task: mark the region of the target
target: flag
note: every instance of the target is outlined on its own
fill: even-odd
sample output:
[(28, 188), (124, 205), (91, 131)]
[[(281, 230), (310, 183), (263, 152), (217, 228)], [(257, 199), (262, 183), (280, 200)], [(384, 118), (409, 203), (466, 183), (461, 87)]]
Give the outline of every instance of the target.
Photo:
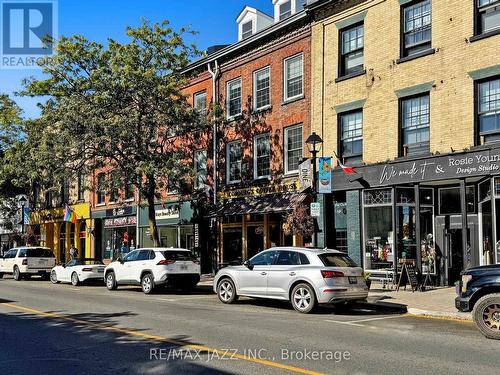
[(73, 209), (71, 209), (67, 204), (65, 207), (64, 221), (68, 222), (72, 222), (73, 224), (77, 224), (78, 220), (78, 218), (76, 214)]
[(353, 167), (345, 166), (340, 160), (340, 159), (336, 153), (335, 154), (338, 164), (346, 174), (355, 174), (357, 173), (355, 169)]

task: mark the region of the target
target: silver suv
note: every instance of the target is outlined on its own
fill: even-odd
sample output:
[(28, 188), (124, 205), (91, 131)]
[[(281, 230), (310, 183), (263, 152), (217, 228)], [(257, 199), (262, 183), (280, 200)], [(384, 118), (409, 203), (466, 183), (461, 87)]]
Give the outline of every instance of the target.
[(217, 274), (214, 281), (214, 291), (222, 303), (232, 303), (240, 296), (286, 300), (291, 302), (295, 310), (305, 314), (312, 311), (317, 304), (329, 304), (348, 303), (367, 300), (368, 288), (363, 275), (363, 270), (346, 254), (335, 250), (288, 247), (270, 248), (258, 254), (240, 266), (232, 266), (221, 269)]

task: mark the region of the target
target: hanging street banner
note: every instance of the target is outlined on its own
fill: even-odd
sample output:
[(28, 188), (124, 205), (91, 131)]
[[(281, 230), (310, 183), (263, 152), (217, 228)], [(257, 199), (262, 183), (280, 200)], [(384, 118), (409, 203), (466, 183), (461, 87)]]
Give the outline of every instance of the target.
[(311, 187), (312, 187), (312, 167), (311, 160), (307, 159), (299, 165), (299, 176), (300, 190), (301, 192)]
[(319, 190), (318, 188), (319, 193), (331, 193), (332, 187), (332, 157), (320, 157), (319, 160)]

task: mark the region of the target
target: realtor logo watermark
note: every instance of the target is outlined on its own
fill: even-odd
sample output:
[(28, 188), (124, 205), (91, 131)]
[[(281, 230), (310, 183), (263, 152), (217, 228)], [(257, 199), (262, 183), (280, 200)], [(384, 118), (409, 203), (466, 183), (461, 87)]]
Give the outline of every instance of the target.
[(57, 0), (0, 0), (0, 69), (22, 69), (39, 68), (39, 64), (53, 55), (53, 47), (50, 43), (46, 43), (47, 38), (57, 39)]

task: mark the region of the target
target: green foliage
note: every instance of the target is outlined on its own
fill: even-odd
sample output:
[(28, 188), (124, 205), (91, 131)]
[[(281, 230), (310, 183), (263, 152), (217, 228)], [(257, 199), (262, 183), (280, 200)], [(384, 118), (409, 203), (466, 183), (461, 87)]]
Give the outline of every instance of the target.
[[(159, 192), (168, 184), (181, 193), (186, 191), (192, 176), (191, 156), (185, 146), (193, 142), (196, 132), (204, 129), (205, 123), (189, 104), (181, 89), (190, 79), (180, 72), (193, 58), (199, 55), (195, 47), (186, 45), (183, 38), (189, 29), (172, 30), (167, 21), (153, 25), (144, 20), (140, 27), (127, 29), (128, 43), (123, 44), (110, 39), (106, 46), (88, 40), (81, 36), (63, 37), (55, 43), (56, 57), (42, 66), (46, 79), (30, 79), (25, 81), (25, 95), (36, 96), (47, 96), (51, 98), (42, 107), (42, 116), (29, 124), (29, 137), (36, 146), (30, 157), (37, 160), (30, 170), (36, 177), (56, 181), (61, 177), (72, 180), (81, 172), (89, 175), (99, 168), (113, 169), (112, 179), (134, 184), (142, 197), (150, 206)], [(117, 181), (109, 181), (110, 186)]]

